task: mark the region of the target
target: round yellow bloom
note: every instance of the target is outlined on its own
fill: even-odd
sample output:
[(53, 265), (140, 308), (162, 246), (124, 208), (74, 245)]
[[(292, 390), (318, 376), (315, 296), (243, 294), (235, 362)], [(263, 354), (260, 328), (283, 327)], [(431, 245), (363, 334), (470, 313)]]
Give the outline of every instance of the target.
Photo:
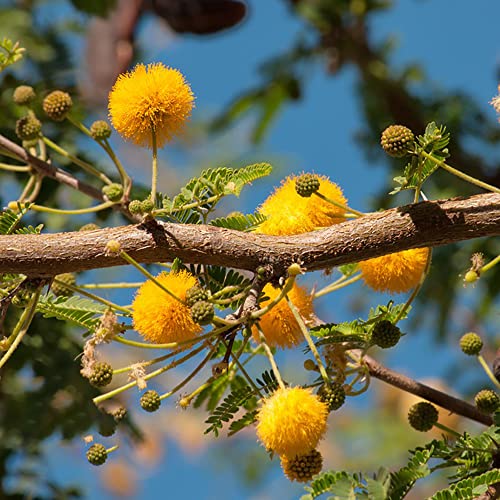
[(156, 132), (157, 144), (160, 148), (182, 129), (190, 115), (193, 107), (194, 96), (183, 76), (178, 70), (167, 67), (160, 63), (146, 65), (138, 64), (131, 72), (119, 75), (109, 95), (109, 116), (113, 125), (120, 135), (140, 146), (152, 146), (152, 129)]
[[(299, 326), (286, 300), (282, 299), (279, 303), (260, 319), (260, 325), (263, 331), (268, 345), (272, 347), (280, 347), (285, 348), (300, 344), (303, 340), (303, 335)], [(304, 289), (295, 283), (288, 295), (291, 301), (296, 307), (306, 323), (311, 320), (314, 314), (312, 298)], [(269, 284), (264, 287), (264, 292), (272, 301), (281, 293), (280, 289), (276, 288)], [(254, 326), (253, 331), (253, 339), (258, 342), (260, 337), (257, 330)]]
[[(192, 321), (189, 308), (168, 294), (151, 281), (146, 281), (139, 289), (132, 305), (133, 311), (133, 320), (134, 328), (148, 341), (154, 343), (164, 343), (177, 342), (189, 339), (201, 331), (201, 327)], [(195, 278), (189, 273), (185, 271), (180, 271), (176, 273), (162, 273), (155, 279), (182, 300), (185, 300), (186, 291), (197, 283)]]
[(266, 448), (282, 456), (293, 458), (298, 455), (304, 455), (315, 449), (319, 441), (325, 433), (327, 426), (328, 409), (326, 404), (321, 402), (313, 393), (311, 389), (295, 388), (278, 389), (269, 398), (265, 400), (257, 415), (257, 436)]
[[(256, 229), (258, 233), (274, 235), (291, 235), (309, 232), (321, 227), (325, 227), (345, 221), (343, 215), (345, 211), (333, 205), (314, 195), (310, 197), (303, 197), (297, 194), (295, 187), (296, 176), (289, 176), (282, 183), (264, 202), (258, 211), (269, 218)], [(343, 205), (348, 204), (339, 186), (332, 182), (326, 176), (319, 176), (320, 184), (319, 192), (334, 201)]]
[(418, 248), (395, 253), (367, 260), (359, 263), (359, 266), (364, 280), (367, 285), (376, 291), (395, 293), (400, 293), (408, 291), (418, 285), (424, 271), (429, 253), (429, 248)]

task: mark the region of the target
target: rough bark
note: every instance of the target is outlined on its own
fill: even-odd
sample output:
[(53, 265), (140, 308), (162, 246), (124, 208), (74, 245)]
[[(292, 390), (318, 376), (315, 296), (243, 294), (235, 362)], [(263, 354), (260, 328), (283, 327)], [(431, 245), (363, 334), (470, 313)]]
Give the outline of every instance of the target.
[(309, 271), (327, 268), (412, 248), (443, 245), (469, 239), (500, 234), (500, 194), (482, 194), (470, 197), (418, 203), (371, 214), (317, 231), (294, 236), (272, 236), (241, 232), (204, 225), (183, 225), (151, 221), (141, 224), (92, 231), (35, 235), (16, 235), (0, 236), (0, 273), (21, 273), (31, 276), (48, 276), (65, 272), (78, 271), (122, 265), (124, 261), (118, 256), (106, 253), (106, 243), (111, 239), (119, 241), (123, 249), (139, 262), (148, 263), (170, 261), (177, 256), (187, 263), (203, 263), (252, 270), (264, 265), (275, 276), (282, 274), (291, 263), (298, 262)]

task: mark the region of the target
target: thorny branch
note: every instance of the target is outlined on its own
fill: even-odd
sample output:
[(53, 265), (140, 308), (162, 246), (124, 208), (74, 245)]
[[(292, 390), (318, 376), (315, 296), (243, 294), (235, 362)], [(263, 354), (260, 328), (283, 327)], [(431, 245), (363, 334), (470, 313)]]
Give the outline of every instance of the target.
[(0, 236), (0, 273), (20, 273), (35, 277), (122, 265), (123, 261), (119, 256), (106, 253), (106, 245), (109, 240), (119, 240), (121, 248), (137, 261), (143, 263), (172, 261), (176, 256), (185, 262), (222, 266), (252, 271), (261, 266), (272, 270), (273, 278), (283, 276), (290, 264), (297, 262), (308, 271), (324, 269), (408, 249), (429, 246), (433, 247), (479, 237), (500, 235), (500, 194), (483, 194), (464, 198), (423, 202), (374, 213), (320, 230), (293, 236), (272, 236), (225, 229), (208, 225), (177, 224), (149, 221), (142, 224), (82, 232), (33, 235), (16, 235)]
[(482, 412), (472, 405), (462, 400), (418, 382), (402, 374), (393, 371), (381, 365), (375, 360), (369, 356), (365, 355), (363, 360), (371, 376), (381, 380), (402, 390), (420, 397), (454, 413), (486, 425), (492, 425), (493, 422), (491, 416)]

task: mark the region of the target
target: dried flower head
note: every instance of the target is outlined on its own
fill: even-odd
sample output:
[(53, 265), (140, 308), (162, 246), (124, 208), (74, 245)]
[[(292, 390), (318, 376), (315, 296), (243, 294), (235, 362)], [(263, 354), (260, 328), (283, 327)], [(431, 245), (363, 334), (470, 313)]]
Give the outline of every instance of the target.
[[(303, 334), (286, 300), (283, 299), (260, 319), (260, 326), (263, 331), (268, 345), (272, 347), (280, 347), (285, 348), (300, 344), (303, 340)], [(296, 307), (306, 323), (312, 321), (314, 316), (313, 303), (311, 296), (307, 293), (305, 289), (295, 283), (288, 295), (291, 301)], [(264, 287), (264, 292), (272, 301), (280, 294), (281, 290), (269, 284)], [(259, 333), (254, 326), (253, 333), (253, 337), (255, 341), (259, 342)]]
[[(499, 84), (498, 89), (499, 95), (495, 96), (490, 102), (490, 103), (494, 108), (499, 115), (500, 115), (500, 86)], [(499, 120), (500, 122), (500, 118), (499, 116)]]
[[(147, 341), (154, 343), (165, 343), (183, 341), (191, 338), (201, 331), (201, 327), (192, 320), (189, 308), (161, 289), (151, 281), (146, 281), (139, 289), (132, 306), (134, 327)], [(186, 271), (180, 271), (176, 273), (162, 273), (155, 279), (184, 302), (187, 290), (196, 284), (196, 278)]]
[[(296, 191), (296, 176), (291, 176), (286, 178), (278, 188), (264, 202), (259, 209), (260, 213), (268, 217), (255, 231), (259, 233), (274, 235), (289, 235), (309, 232), (321, 227), (325, 227), (345, 221), (343, 215), (345, 211), (331, 204), (316, 196), (302, 197)], [(317, 176), (321, 183), (320, 193), (332, 200), (345, 206), (347, 201), (344, 197), (340, 188), (326, 177)]]
[(109, 115), (113, 125), (120, 135), (138, 145), (152, 147), (152, 130), (156, 132), (157, 144), (160, 148), (181, 131), (190, 115), (193, 107), (194, 96), (184, 77), (178, 70), (167, 67), (160, 63), (146, 65), (138, 64), (132, 71), (119, 76), (109, 95)]
[(128, 380), (134, 380), (137, 382), (137, 386), (139, 390), (143, 390), (147, 387), (147, 383), (145, 378), (146, 374), (144, 363), (136, 363), (131, 365), (128, 377)]
[(328, 411), (327, 405), (323, 403), (313, 394), (311, 389), (306, 389), (298, 387), (292, 388), (277, 389), (269, 398), (265, 399), (258, 413), (257, 420), (257, 436), (266, 448), (282, 456), (293, 458), (298, 455), (305, 455), (315, 448), (326, 431)]
[(363, 278), (366, 284), (376, 291), (383, 292), (398, 293), (407, 292), (418, 284), (424, 272), (429, 254), (429, 248), (418, 248), (399, 252), (367, 260), (359, 263), (359, 267), (362, 273)]

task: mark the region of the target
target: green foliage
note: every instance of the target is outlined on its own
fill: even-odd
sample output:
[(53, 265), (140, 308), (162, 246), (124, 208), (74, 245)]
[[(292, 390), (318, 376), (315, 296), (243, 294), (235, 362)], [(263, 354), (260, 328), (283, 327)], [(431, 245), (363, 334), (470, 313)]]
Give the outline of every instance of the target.
[(69, 322), (90, 330), (93, 330), (99, 322), (99, 318), (95, 315), (102, 315), (108, 307), (95, 301), (88, 299), (74, 296), (69, 298), (63, 297), (55, 297), (51, 294), (48, 295), (40, 297), (36, 311), (42, 313), (45, 318), (55, 317), (60, 320)]
[(25, 227), (17, 229), (13, 232), (16, 234), (40, 234), (44, 226), (44, 224), (40, 224), (35, 227), (34, 228), (31, 224)]
[(229, 428), (228, 437), (232, 436), (241, 430), (256, 422), (258, 410), (254, 409), (247, 412), (242, 417), (237, 420), (235, 420), (230, 424)]
[(71, 2), (75, 8), (87, 14), (96, 16), (105, 17), (113, 10), (116, 4), (116, 0), (71, 0)]
[(12, 234), (15, 230), (17, 226), (20, 222), (22, 218), (28, 211), (30, 207), (23, 207), (17, 212), (7, 209), (0, 213), (0, 234), (5, 235)]
[(448, 488), (436, 492), (429, 500), (469, 500), (485, 493), (490, 485), (494, 484), (500, 481), (500, 469), (494, 469), (474, 477), (464, 479), (452, 485)]
[[(212, 412), (205, 423), (212, 424), (205, 430), (205, 434), (212, 432), (217, 436), (224, 422), (229, 422), (234, 419), (234, 415), (242, 408), (248, 410), (244, 415), (230, 424), (228, 435), (231, 436), (246, 427), (254, 423), (257, 415), (257, 393), (255, 389), (249, 385), (243, 377), (226, 374), (213, 382), (210, 387), (201, 392), (195, 402), (195, 407), (199, 407), (205, 399), (207, 402), (207, 408)], [(273, 372), (265, 370), (261, 375), (261, 378), (255, 378), (260, 390), (269, 395), (280, 387)], [(229, 384), (231, 387), (231, 392), (223, 401), (220, 405), (214, 408), (214, 400), (220, 397)]]
[(14, 42), (8, 38), (4, 37), (0, 42), (0, 73), (9, 66), (14, 64), (22, 59), (25, 49), (19, 46), (19, 42)]
[[(211, 291), (212, 295), (229, 287), (236, 287), (235, 289), (229, 288), (228, 293), (222, 293), (218, 298), (229, 298), (250, 286), (251, 281), (237, 271), (218, 266), (211, 266), (191, 265), (187, 268), (192, 274), (198, 276), (201, 285)], [(234, 309), (240, 304), (242, 299), (226, 305)]]
[(433, 441), (423, 449), (432, 449), (433, 457), (441, 460), (441, 467), (456, 467), (456, 472), (451, 478), (460, 480), (471, 475), (481, 474), (486, 471), (491, 467), (492, 455), (496, 452), (499, 429), (494, 425), (482, 433), (476, 436), (472, 436), (466, 433), (455, 441), (450, 443), (446, 441)]
[(165, 196), (162, 200), (162, 207), (169, 213), (158, 216), (172, 222), (187, 223), (199, 223), (201, 219), (205, 220), (207, 216), (224, 196), (231, 195), (239, 196), (243, 187), (248, 184), (271, 173), (272, 169), (271, 165), (267, 163), (259, 163), (236, 169), (225, 167), (204, 170), (199, 176), (192, 179), (181, 189), (179, 194), (172, 199)]
[(353, 275), (358, 269), (359, 268), (358, 263), (349, 263), (351, 264), (346, 264), (338, 267), (339, 272), (341, 272), (344, 276), (349, 277)]
[(213, 381), (210, 385), (202, 390), (197, 396), (194, 401), (193, 406), (197, 408), (201, 407), (206, 402), (206, 409), (210, 412), (214, 411), (230, 383), (229, 374), (226, 372)]
[(358, 473), (350, 474), (344, 471), (338, 472), (327, 471), (317, 475), (305, 490), (310, 493), (302, 496), (300, 500), (312, 500), (320, 496), (325, 493), (333, 493), (333, 496), (327, 497), (332, 500), (387, 500), (387, 496), (390, 482), (389, 472), (382, 467), (373, 478), (364, 477), (363, 475)]
[(431, 472), (430, 468), (427, 465), (432, 456), (433, 448), (416, 451), (406, 466), (391, 474), (391, 480), (389, 493), (387, 499), (390, 500), (400, 500), (407, 494), (418, 479), (428, 476)]
[(218, 218), (214, 219), (210, 221), (210, 225), (241, 231), (250, 231), (258, 227), (261, 223), (265, 221), (267, 217), (257, 212), (256, 213), (244, 215), (244, 214)]
[(260, 387), (268, 396), (270, 395), (279, 388), (279, 384), (275, 376), (274, 372), (266, 370), (261, 374), (261, 378), (255, 378)]
[[(368, 336), (375, 324), (382, 320), (386, 320), (394, 322), (406, 304), (395, 304), (391, 301), (386, 305), (379, 305), (375, 308), (370, 308), (367, 320), (359, 319), (348, 322), (326, 324), (311, 328), (310, 331), (311, 335), (320, 339), (319, 345), (326, 345), (332, 343), (347, 343), (346, 347), (351, 348), (363, 348), (367, 346)], [(408, 309), (400, 318), (405, 318), (410, 310)]]
[(417, 145), (416, 152), (411, 161), (405, 168), (403, 176), (395, 177), (393, 180), (399, 184), (390, 194), (394, 194), (402, 190), (413, 189), (419, 189), (422, 185), (438, 167), (437, 163), (430, 159), (423, 157), (419, 151), (424, 151), (431, 154), (438, 161), (444, 161), (449, 155), (447, 147), (450, 140), (450, 134), (446, 132), (446, 126), (437, 126), (433, 121), (427, 125), (424, 135), (416, 137)]
[(214, 409), (212, 413), (204, 423), (210, 424), (204, 433), (206, 434), (213, 432), (217, 436), (219, 435), (219, 431), (223, 426), (223, 422), (228, 422), (232, 420), (237, 412), (254, 394), (253, 390), (250, 386), (246, 385), (230, 393), (217, 408)]
[(275, 73), (270, 75), (266, 82), (259, 87), (248, 91), (236, 98), (228, 106), (211, 124), (211, 130), (215, 132), (225, 129), (239, 119), (251, 112), (258, 112), (256, 122), (251, 133), (251, 141), (256, 144), (262, 141), (273, 122), (275, 120), (287, 101), (294, 100), (300, 95), (300, 82), (290, 70), (285, 71), (277, 70)]

